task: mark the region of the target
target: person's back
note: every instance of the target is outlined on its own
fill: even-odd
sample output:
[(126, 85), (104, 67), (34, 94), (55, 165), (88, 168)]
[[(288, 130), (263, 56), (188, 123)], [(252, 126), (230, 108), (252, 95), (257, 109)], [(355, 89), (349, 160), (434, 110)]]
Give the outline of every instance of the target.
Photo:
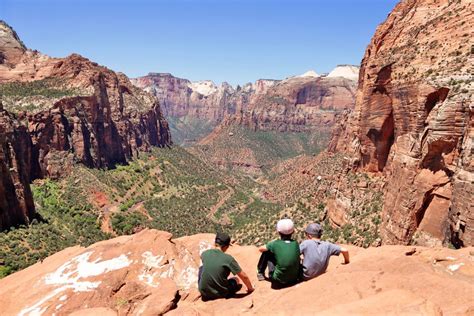
[(283, 285), (287, 285), (296, 283), (298, 279), (299, 275), (300, 267), (300, 253), (299, 246), (297, 241), (291, 239), (287, 240), (279, 239), (271, 242), (266, 245), (267, 249), (274, 254), (276, 263), (274, 271), (272, 275), (272, 279)]
[(228, 277), (231, 272), (235, 275), (239, 273), (242, 270), (233, 257), (225, 253), (218, 249), (209, 249), (202, 253), (201, 257), (203, 265), (201, 277), (199, 284), (199, 290), (204, 299), (213, 299), (230, 296), (230, 286)]
[(289, 219), (282, 219), (277, 224), (277, 229), (281, 239), (272, 241), (261, 247), (258, 249), (262, 253), (257, 266), (257, 276), (260, 281), (265, 280), (265, 271), (268, 267), (269, 273), (269, 279), (271, 280), (273, 288), (280, 288), (290, 286), (298, 282), (300, 271), (300, 250), (297, 242), (291, 238), (294, 231), (294, 223)]
[(199, 270), (198, 281), (198, 288), (201, 294), (203, 300), (210, 300), (220, 298), (227, 298), (232, 296), (239, 291), (242, 286), (239, 282), (237, 278), (228, 278), (230, 273), (238, 276), (243, 281), (247, 288), (247, 293), (251, 293), (254, 289), (247, 275), (242, 270), (237, 262), (232, 256), (225, 253), (230, 245), (230, 238), (227, 234), (221, 233), (217, 233), (215, 243), (215, 248), (204, 251), (201, 255), (202, 265)]
[(325, 272), (328, 266), (330, 257), (333, 255), (339, 255), (341, 248), (338, 246), (328, 242), (318, 240), (314, 240), (310, 239), (302, 242), (300, 246), (300, 250), (304, 257), (303, 262), (303, 275), (305, 279), (316, 277)]
[(300, 245), (300, 250), (303, 257), (303, 277), (305, 281), (318, 276), (325, 272), (328, 266), (329, 262), (331, 256), (339, 256), (340, 253), (343, 253), (344, 259), (344, 263), (349, 263), (349, 255), (347, 250), (339, 246), (332, 243), (320, 240), (322, 229), (320, 225), (315, 223), (308, 225), (305, 231), (308, 239), (304, 240)]

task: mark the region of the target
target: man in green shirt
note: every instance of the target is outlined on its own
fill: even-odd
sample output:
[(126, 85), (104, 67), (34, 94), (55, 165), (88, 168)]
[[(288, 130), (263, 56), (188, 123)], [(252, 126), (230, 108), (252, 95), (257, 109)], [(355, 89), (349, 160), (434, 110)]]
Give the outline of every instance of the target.
[(254, 289), (246, 273), (243, 272), (236, 260), (230, 255), (225, 253), (230, 245), (230, 237), (224, 233), (216, 233), (215, 248), (204, 251), (201, 255), (202, 265), (199, 269), (198, 287), (203, 301), (221, 298), (228, 298), (232, 296), (242, 288), (242, 284), (240, 284), (238, 278), (228, 278), (230, 273), (238, 276), (247, 287), (247, 293), (252, 293)]
[(277, 224), (277, 230), (280, 235), (280, 239), (272, 241), (259, 248), (259, 251), (262, 252), (257, 268), (259, 281), (265, 280), (265, 271), (268, 267), (270, 280), (272, 283), (272, 288), (278, 289), (290, 286), (296, 284), (298, 281), (300, 273), (300, 252), (298, 243), (291, 238), (294, 231), (294, 225), (291, 219), (282, 219)]

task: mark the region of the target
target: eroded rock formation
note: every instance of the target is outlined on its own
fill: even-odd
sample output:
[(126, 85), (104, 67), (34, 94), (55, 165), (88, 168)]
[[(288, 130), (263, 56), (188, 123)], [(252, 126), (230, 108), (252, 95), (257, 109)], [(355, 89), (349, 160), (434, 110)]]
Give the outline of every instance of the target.
[(474, 36), (473, 2), (464, 0), (458, 1), (405, 0), (398, 4), (383, 24), (379, 26), (366, 51), (361, 67), (355, 110), (349, 117), (344, 129), (338, 129), (330, 147), (357, 157), (353, 162), (356, 167), (369, 172), (383, 173), (387, 181), (383, 211), (382, 235), (385, 243), (403, 243), (416, 242), (430, 245), (450, 242), (457, 246), (474, 244), (474, 191), (473, 136), (472, 127), (474, 79), (472, 73), (473, 48), (468, 39)]
[[(64, 167), (78, 161), (90, 167), (109, 167), (117, 163), (124, 163), (140, 150), (147, 150), (151, 146), (164, 146), (171, 143), (167, 122), (163, 117), (157, 99), (132, 85), (125, 75), (116, 73), (81, 56), (74, 54), (66, 58), (51, 58), (38, 52), (25, 49), (23, 45), (19, 44), (14, 47), (15, 54), (10, 52), (14, 49), (9, 47), (3, 48), (4, 61), (0, 66), (0, 82), (11, 84), (13, 92), (7, 91), (3, 97), (6, 109), (18, 113), (19, 119), (27, 125), (33, 141), (33, 154), (40, 164), (40, 169), (35, 172), (36, 177), (55, 177), (64, 172)], [(5, 24), (0, 24), (4, 42), (11, 43), (18, 39), (13, 31)], [(30, 88), (38, 90), (36, 95), (30, 95), (24, 91)], [(24, 102), (32, 103), (32, 109), (24, 110), (23, 106)]]
[(19, 125), (17, 121), (6, 111), (4, 111), (0, 102), (0, 231), (16, 224), (28, 224), (34, 215), (35, 210), (32, 196), (29, 185), (31, 165), (32, 147), (32, 143), (26, 128)]
[[(245, 289), (241, 289), (240, 298), (203, 302), (197, 290), (198, 268), (200, 264), (200, 253), (213, 245), (214, 234), (203, 234), (173, 239), (170, 233), (146, 230), (134, 235), (120, 237), (95, 244), (87, 248), (78, 247), (68, 248), (31, 267), (0, 280), (0, 308), (5, 315), (65, 314), (72, 315), (193, 315), (240, 315), (244, 313), (253, 315), (282, 314), (320, 315), (373, 314), (419, 314), (423, 315), (468, 314), (472, 313), (473, 270), (474, 266), (470, 252), (472, 248), (458, 251), (444, 248), (431, 249), (422, 247), (388, 246), (366, 249), (350, 246), (351, 260), (350, 265), (340, 265), (340, 258), (333, 257), (327, 272), (317, 278), (283, 290), (271, 290), (269, 282), (257, 282), (255, 273), (248, 274), (257, 291), (245, 297)], [(257, 247), (233, 245), (229, 250), (245, 271), (254, 271), (259, 257)]]
[[(291, 131), (329, 130), (334, 123), (336, 114), (340, 111), (354, 106), (356, 83), (354, 79), (354, 71), (358, 71), (358, 67), (339, 66), (333, 71), (331, 77), (321, 77), (312, 70), (300, 76), (292, 77), (285, 80), (277, 80), (261, 79), (243, 86), (235, 88), (226, 83), (216, 86), (211, 81), (191, 82), (185, 79), (177, 78), (169, 74), (154, 73), (132, 80), (135, 85), (157, 96), (163, 106), (165, 116), (172, 118), (183, 118), (200, 120), (211, 123), (213, 127), (221, 123), (226, 125), (233, 124), (243, 125), (256, 130)], [(200, 137), (206, 136), (204, 132)]]
[[(21, 157), (23, 163), (18, 165), (19, 177), (27, 179), (21, 184), (26, 187), (29, 180), (40, 177), (57, 177), (67, 174), (73, 163), (79, 162), (90, 167), (107, 168), (126, 161), (142, 150), (147, 150), (152, 146), (165, 146), (171, 144), (171, 140), (167, 122), (162, 115), (159, 103), (155, 97), (132, 85), (126, 76), (112, 71), (76, 54), (63, 58), (53, 58), (26, 48), (11, 27), (0, 21), (0, 96), (6, 109), (11, 115), (4, 112), (3, 117), (16, 117), (18, 124), (8, 125), (7, 130), (12, 129), (9, 135), (17, 135), (18, 142), (31, 143), (28, 154)], [(13, 203), (14, 195), (1, 195), (0, 203)], [(27, 215), (33, 211), (32, 203), (28, 202), (22, 212)], [(22, 203), (21, 199), (14, 203)]]
[(355, 100), (356, 81), (341, 77), (323, 77), (301, 76), (287, 79), (269, 87), (264, 93), (255, 94), (249, 103), (248, 107), (237, 116), (239, 123), (257, 130), (268, 130), (301, 132), (306, 131), (322, 131), (329, 132), (335, 122), (336, 115), (343, 110), (353, 108)]

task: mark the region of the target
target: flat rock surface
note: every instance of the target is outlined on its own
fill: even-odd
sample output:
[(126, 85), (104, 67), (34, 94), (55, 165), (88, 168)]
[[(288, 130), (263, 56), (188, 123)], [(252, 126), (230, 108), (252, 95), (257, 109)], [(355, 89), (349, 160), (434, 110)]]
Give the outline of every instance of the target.
[(463, 315), (474, 312), (473, 296), (474, 292), (474, 248), (466, 248), (459, 250), (417, 247), (413, 254), (413, 247), (399, 246), (387, 246), (366, 249), (350, 246), (351, 264), (341, 265), (342, 258), (333, 257), (327, 273), (317, 278), (283, 290), (272, 290), (268, 281), (258, 282), (254, 273), (259, 254), (256, 247), (234, 245), (228, 250), (237, 260), (256, 286), (256, 291), (247, 296), (244, 288), (237, 298), (204, 302), (200, 298), (197, 288), (197, 273), (200, 263), (199, 254), (212, 246), (214, 234), (202, 234), (174, 239), (169, 233), (153, 230), (145, 230), (132, 236), (124, 236), (97, 243), (87, 248), (77, 246), (66, 249), (24, 270), (0, 280), (0, 309), (3, 315), (95, 315), (155, 315), (167, 313), (174, 315), (226, 315), (249, 314), (297, 315), (386, 314)]

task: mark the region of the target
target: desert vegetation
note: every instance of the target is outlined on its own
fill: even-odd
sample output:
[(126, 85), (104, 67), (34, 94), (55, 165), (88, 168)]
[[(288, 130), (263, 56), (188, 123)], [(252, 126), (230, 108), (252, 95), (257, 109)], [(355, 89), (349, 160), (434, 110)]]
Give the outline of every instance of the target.
[[(90, 169), (77, 165), (69, 176), (58, 180), (38, 180), (32, 185), (35, 202), (40, 218), (36, 219), (28, 226), (22, 226), (0, 233), (0, 276), (4, 276), (33, 264), (56, 252), (73, 245), (87, 246), (95, 242), (119, 235), (135, 233), (145, 228), (153, 228), (171, 232), (176, 237), (204, 232), (229, 231), (236, 241), (242, 244), (261, 244), (276, 237), (274, 226), (277, 220), (286, 216), (293, 218), (298, 229), (296, 236), (299, 240), (304, 238), (303, 229), (309, 222), (318, 221), (323, 223), (325, 230), (324, 238), (332, 241), (353, 243), (365, 247), (376, 244), (381, 208), (381, 195), (371, 188), (370, 179), (356, 174), (348, 178), (351, 186), (365, 180), (369, 191), (365, 202), (352, 209), (348, 217), (348, 223), (340, 227), (335, 226), (328, 218), (326, 206), (317, 197), (319, 182), (306, 184), (308, 191), (284, 202), (274, 199), (266, 199), (263, 193), (268, 190), (278, 192), (272, 181), (266, 186), (243, 174), (227, 170), (219, 170), (181, 147), (155, 149), (149, 153), (142, 153), (139, 158), (126, 165), (120, 165), (111, 170)], [(324, 160), (312, 169), (322, 168), (327, 169), (341, 159), (331, 160)], [(270, 179), (282, 183), (282, 177), (269, 168)], [(272, 136), (263, 133), (253, 136), (260, 139)]]

